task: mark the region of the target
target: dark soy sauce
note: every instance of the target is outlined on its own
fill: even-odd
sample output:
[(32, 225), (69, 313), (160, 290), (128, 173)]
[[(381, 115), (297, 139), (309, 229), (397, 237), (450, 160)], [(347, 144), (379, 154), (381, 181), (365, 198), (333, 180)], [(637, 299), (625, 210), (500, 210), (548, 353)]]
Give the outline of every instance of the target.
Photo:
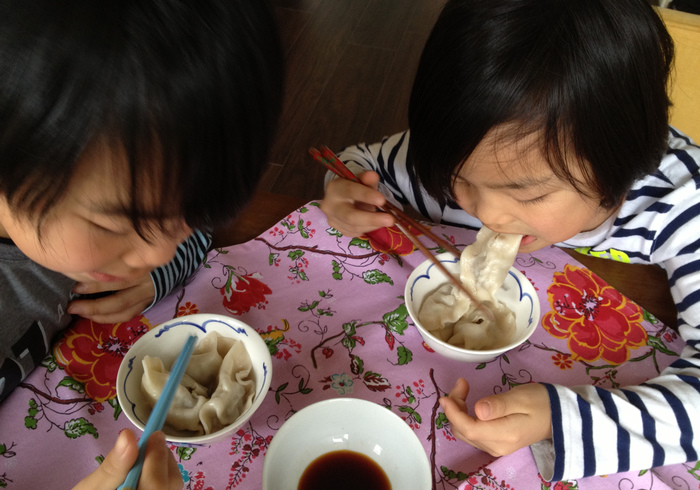
[(382, 468), (370, 458), (360, 453), (348, 450), (337, 450), (322, 455), (312, 461), (304, 471), (298, 485), (298, 490), (391, 490), (391, 485), (388, 478)]

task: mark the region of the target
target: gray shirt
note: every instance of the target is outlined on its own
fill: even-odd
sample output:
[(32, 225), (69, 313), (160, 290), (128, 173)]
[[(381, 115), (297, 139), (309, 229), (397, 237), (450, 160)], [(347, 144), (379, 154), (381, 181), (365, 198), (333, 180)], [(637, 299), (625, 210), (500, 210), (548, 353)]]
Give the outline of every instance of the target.
[(72, 316), (66, 312), (66, 308), (73, 295), (71, 291), (76, 282), (59, 273), (51, 271), (33, 262), (8, 240), (1, 240), (0, 245), (0, 402), (39, 364), (48, 352), (56, 335), (68, 326)]

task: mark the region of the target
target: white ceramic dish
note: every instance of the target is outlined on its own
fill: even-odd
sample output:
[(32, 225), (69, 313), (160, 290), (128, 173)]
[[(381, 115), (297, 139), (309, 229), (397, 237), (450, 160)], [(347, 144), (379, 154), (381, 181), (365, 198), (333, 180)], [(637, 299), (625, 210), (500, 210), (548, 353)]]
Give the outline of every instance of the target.
[[(429, 259), (417, 266), (409, 276), (405, 289), (405, 300), (408, 312), (421, 335), (428, 346), (438, 353), (451, 359), (467, 362), (484, 362), (492, 359), (524, 343), (534, 332), (540, 317), (540, 306), (538, 297), (534, 288), (528, 279), (516, 269), (511, 267), (502, 287), (496, 294), (496, 298), (503, 302), (515, 313), (516, 321), (516, 329), (512, 342), (502, 348), (489, 350), (468, 350), (451, 345), (434, 336), (419, 323), (417, 314), (425, 298), (443, 284), (448, 282), (447, 278)], [(437, 256), (446, 269), (458, 277), (460, 268), (459, 259), (448, 253), (444, 253)]]
[(429, 489), (432, 485), (430, 468), (427, 455), (420, 441), (413, 431), (400, 417), (381, 405), (365, 400), (349, 398), (337, 398), (318, 402), (302, 409), (287, 420), (273, 437), (263, 463), (263, 490), (297, 490), (299, 480), (304, 471), (313, 460), (326, 453), (338, 450), (348, 450), (357, 452), (369, 457), (382, 467), (394, 489)]
[(254, 378), (256, 383), (255, 398), (251, 407), (232, 424), (212, 434), (194, 437), (186, 437), (166, 435), (166, 439), (175, 444), (192, 446), (207, 445), (223, 439), (247, 421), (263, 402), (270, 386), (272, 374), (271, 357), (265, 342), (253, 328), (236, 319), (221, 315), (209, 314), (197, 314), (177, 318), (156, 326), (136, 341), (126, 354), (120, 366), (117, 377), (117, 397), (122, 409), (130, 421), (142, 431), (147, 421), (150, 410), (145, 404), (141, 389), (141, 379), (143, 375), (142, 359), (146, 355), (161, 358), (167, 368), (172, 365), (189, 335), (197, 335), (200, 339), (213, 330), (223, 336), (234, 338), (243, 342), (253, 364)]

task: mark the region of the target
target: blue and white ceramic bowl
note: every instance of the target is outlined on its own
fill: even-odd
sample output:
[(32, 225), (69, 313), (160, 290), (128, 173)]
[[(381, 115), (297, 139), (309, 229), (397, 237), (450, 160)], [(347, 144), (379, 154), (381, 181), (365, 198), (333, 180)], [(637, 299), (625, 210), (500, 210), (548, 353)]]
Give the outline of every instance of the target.
[[(467, 362), (483, 362), (488, 361), (524, 343), (534, 332), (540, 318), (540, 306), (537, 294), (532, 284), (521, 272), (512, 267), (496, 297), (514, 312), (516, 320), (516, 330), (512, 341), (502, 348), (487, 350), (469, 350), (451, 345), (432, 335), (418, 320), (418, 313), (425, 298), (449, 280), (430, 260), (426, 260), (411, 272), (405, 287), (405, 300), (408, 312), (426, 344), (436, 352), (451, 359)], [(459, 278), (460, 268), (459, 259), (448, 253), (444, 253), (436, 256), (448, 271)]]
[(212, 434), (193, 437), (186, 437), (166, 435), (168, 441), (175, 444), (189, 446), (200, 446), (219, 441), (230, 435), (248, 420), (261, 405), (269, 389), (272, 376), (271, 357), (267, 346), (259, 334), (251, 327), (237, 319), (215, 314), (197, 314), (177, 318), (156, 326), (136, 341), (126, 354), (120, 366), (117, 377), (117, 397), (122, 409), (130, 421), (143, 431), (151, 409), (145, 405), (141, 389), (141, 379), (143, 375), (142, 360), (144, 356), (160, 357), (166, 367), (171, 366), (190, 335), (196, 335), (201, 339), (208, 333), (214, 331), (225, 337), (234, 338), (243, 342), (253, 364), (254, 377), (256, 385), (255, 396), (252, 406), (230, 425)]

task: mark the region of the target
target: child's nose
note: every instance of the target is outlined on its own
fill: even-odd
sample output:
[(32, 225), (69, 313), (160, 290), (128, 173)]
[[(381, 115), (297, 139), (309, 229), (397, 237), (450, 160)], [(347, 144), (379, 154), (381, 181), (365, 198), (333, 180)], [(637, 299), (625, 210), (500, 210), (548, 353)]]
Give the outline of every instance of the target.
[(474, 216), (486, 227), (497, 231), (501, 231), (504, 225), (508, 224), (509, 220), (509, 215), (503, 208), (496, 203), (480, 201), (474, 204)]

